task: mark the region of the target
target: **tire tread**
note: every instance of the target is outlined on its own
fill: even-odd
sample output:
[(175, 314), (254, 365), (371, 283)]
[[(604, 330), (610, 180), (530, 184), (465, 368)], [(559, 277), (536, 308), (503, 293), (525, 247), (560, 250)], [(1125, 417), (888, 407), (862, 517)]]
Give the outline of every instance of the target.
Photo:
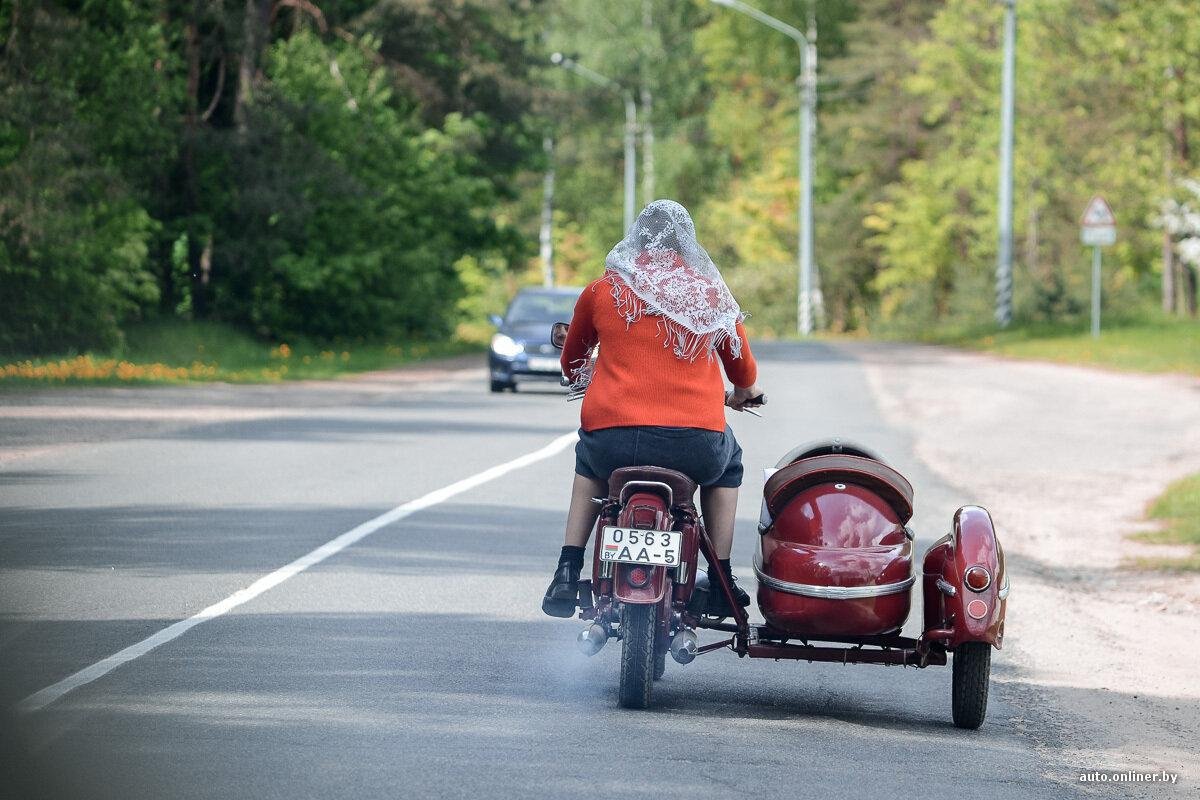
[(955, 726), (966, 729), (978, 729), (985, 720), (990, 680), (991, 645), (985, 642), (965, 642), (955, 647), (952, 666), (952, 713)]
[(621, 611), (622, 649), (619, 694), (619, 704), (626, 708), (646, 708), (650, 705), (654, 676), (654, 650), (657, 606), (634, 605), (628, 603), (623, 605)]

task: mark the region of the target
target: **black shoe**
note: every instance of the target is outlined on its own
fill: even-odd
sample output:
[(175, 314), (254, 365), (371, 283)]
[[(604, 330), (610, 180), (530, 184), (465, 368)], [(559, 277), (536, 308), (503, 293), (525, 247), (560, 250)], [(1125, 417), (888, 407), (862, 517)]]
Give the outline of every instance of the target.
[[(733, 611), (720, 587), (718, 580), (710, 578), (709, 582), (710, 590), (709, 599), (705, 613), (710, 616), (721, 618), (733, 616)], [(737, 585), (737, 579), (729, 575), (732, 585), (733, 593), (740, 606), (744, 608), (750, 606), (750, 598), (747, 592)]]
[(573, 616), (577, 607), (579, 577), (581, 568), (565, 562), (560, 562), (556, 570), (542, 602), (542, 609), (547, 615), (563, 618), (569, 618)]

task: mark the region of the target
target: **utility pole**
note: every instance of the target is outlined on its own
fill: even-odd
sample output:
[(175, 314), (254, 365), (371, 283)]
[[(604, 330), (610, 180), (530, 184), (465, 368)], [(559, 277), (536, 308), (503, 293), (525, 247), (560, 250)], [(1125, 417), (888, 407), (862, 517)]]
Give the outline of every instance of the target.
[(556, 52), (551, 55), (551, 62), (575, 73), (596, 84), (622, 95), (625, 107), (624, 154), (624, 228), (627, 232), (632, 225), (636, 211), (635, 204), (636, 152), (635, 148), (637, 127), (636, 106), (632, 93), (613, 80), (582, 65), (560, 52)]
[[(653, 98), (647, 74), (647, 59), (644, 53), (641, 62), (641, 86), (640, 91), (642, 126), (642, 182), (643, 206), (656, 199), (655, 190), (654, 131), (652, 108)], [(653, 19), (653, 0), (642, 0), (642, 18), (643, 34), (648, 42), (654, 34)]]
[(543, 268), (543, 283), (547, 288), (555, 286), (554, 274), (552, 228), (555, 185), (554, 140), (550, 135), (543, 138), (543, 148), (548, 160), (543, 182), (543, 199), (539, 240), (539, 252)]
[[(1175, 312), (1177, 294), (1173, 236), (1168, 226), (1163, 224), (1161, 252), (1163, 261), (1162, 294), (1162, 308), (1164, 313), (1169, 315)], [(1163, 119), (1164, 132), (1163, 155), (1164, 186), (1168, 195), (1174, 191), (1175, 185), (1173, 165), (1175, 157), (1173, 137), (1173, 125), (1169, 112), (1169, 102), (1165, 98), (1170, 96), (1170, 92), (1164, 90)], [(1172, 64), (1165, 69), (1164, 78), (1169, 82), (1178, 78)]]
[(656, 199), (655, 192), (654, 129), (652, 119), (652, 112), (653, 100), (651, 91), (646, 84), (641, 87), (642, 141), (642, 182), (643, 206)]
[(636, 141), (637, 127), (636, 106), (632, 93), (626, 90), (623, 94), (626, 114), (624, 168), (624, 229), (626, 233), (632, 226), (636, 212), (636, 198), (635, 194), (636, 172)]
[(815, 289), (813, 186), (812, 144), (816, 137), (817, 69), (816, 24), (813, 4), (810, 0), (808, 7), (808, 25), (803, 62), (802, 110), (802, 127), (805, 128), (800, 149), (803, 191), (800, 214), (803, 236), (801, 264), (801, 280), (800, 301), (798, 305), (798, 331), (803, 336), (812, 335), (814, 311), (820, 313), (819, 289)]
[[(800, 198), (798, 214), (799, 228), (797, 247), (798, 272), (797, 329), (802, 336), (811, 335), (813, 328), (813, 275), (812, 146), (815, 130), (816, 76), (816, 57), (815, 42), (810, 43), (806, 36), (793, 26), (783, 22), (740, 0), (710, 0), (714, 3), (742, 13), (769, 27), (790, 37), (798, 46), (801, 68), (797, 81), (800, 99), (799, 142), (799, 168)], [(810, 15), (810, 31), (815, 37), (815, 23)]]
[(995, 318), (1000, 327), (1007, 327), (1011, 323), (1013, 310), (1012, 293), (1013, 197), (1013, 145), (1016, 13), (1016, 0), (1002, 0), (1005, 6), (1003, 68), (1002, 77), (1002, 90), (998, 226), (999, 234), (996, 274), (996, 299)]

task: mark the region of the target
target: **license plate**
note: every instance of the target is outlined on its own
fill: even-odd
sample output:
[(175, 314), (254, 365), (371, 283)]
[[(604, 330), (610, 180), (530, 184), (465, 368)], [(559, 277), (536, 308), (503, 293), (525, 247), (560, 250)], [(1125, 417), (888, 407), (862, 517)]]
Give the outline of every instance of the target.
[(660, 565), (672, 567), (679, 565), (681, 550), (682, 533), (677, 531), (665, 531), (605, 526), (602, 530), (600, 545), (600, 557), (602, 561), (638, 564)]
[(551, 357), (528, 357), (528, 368), (532, 371), (559, 372), (561, 368), (559, 359)]

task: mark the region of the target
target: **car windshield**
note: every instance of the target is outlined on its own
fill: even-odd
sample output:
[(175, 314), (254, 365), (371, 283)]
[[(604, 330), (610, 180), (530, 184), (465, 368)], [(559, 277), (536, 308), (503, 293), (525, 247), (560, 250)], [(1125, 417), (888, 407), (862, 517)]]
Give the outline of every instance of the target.
[(506, 318), (507, 324), (520, 323), (570, 321), (577, 297), (571, 294), (522, 292), (513, 301), (509, 308)]

